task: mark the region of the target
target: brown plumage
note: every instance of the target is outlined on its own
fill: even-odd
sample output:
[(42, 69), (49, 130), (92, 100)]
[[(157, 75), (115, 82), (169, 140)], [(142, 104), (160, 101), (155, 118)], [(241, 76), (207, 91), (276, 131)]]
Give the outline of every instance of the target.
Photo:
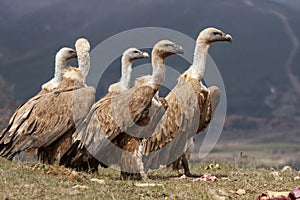
[[(70, 78), (64, 78), (52, 92), (47, 92), (37, 95), (29, 100), (18, 108), (12, 117), (7, 127), (3, 131), (0, 136), (0, 155), (16, 161), (22, 161), (26, 162), (33, 161), (39, 161), (51, 163), (59, 163), (62, 155), (71, 144), (72, 134), (75, 130), (77, 124), (82, 121), (90, 109), (95, 99), (95, 89), (92, 87), (86, 87), (83, 82), (81, 70), (73, 70), (77, 75)], [(78, 45), (78, 41), (82, 41), (82, 38), (76, 42), (76, 49), (81, 50), (81, 45)], [(78, 85), (68, 86), (72, 83), (78, 83)], [(89, 42), (83, 38), (84, 44)], [(85, 68), (89, 68), (89, 66), (78, 66)]]
[[(178, 80), (177, 84), (168, 95), (165, 100), (168, 102), (168, 107), (165, 114), (157, 125), (155, 130), (153, 136), (143, 140), (143, 154), (145, 155), (144, 162), (145, 169), (157, 169), (162, 165), (166, 165), (173, 161), (171, 160), (182, 155), (183, 148), (187, 140), (198, 130), (198, 121), (200, 117), (200, 113), (198, 105), (198, 101), (204, 101), (196, 95), (199, 94), (201, 90), (199, 82), (190, 78), (181, 76)], [(166, 145), (170, 143), (173, 145)]]
[[(120, 94), (120, 93), (128, 90), (130, 82), (132, 69), (132, 65), (136, 60), (144, 58), (148, 58), (150, 56), (145, 52), (143, 52), (138, 49), (134, 48), (129, 48), (123, 53), (121, 61), (121, 67), (122, 73), (120, 81), (111, 85), (108, 90), (108, 94), (99, 101), (94, 106), (91, 110), (99, 104), (105, 104), (105, 99), (110, 99), (114, 96)], [(75, 168), (96, 170), (99, 163), (99, 161), (90, 154), (84, 150), (77, 154), (73, 152), (71, 153), (77, 156), (70, 161), (71, 156), (66, 156), (60, 164), (69, 166), (70, 165)], [(76, 151), (75, 147), (79, 144), (79, 140), (74, 135), (74, 144), (72, 148), (70, 148), (70, 153), (71, 150)], [(86, 125), (90, 120), (89, 115), (83, 124), (78, 130), (84, 129)], [(101, 165), (106, 166), (105, 164), (101, 163)], [(105, 107), (109, 110), (111, 108)]]
[[(149, 86), (143, 86), (145, 87), (133, 88), (118, 94), (113, 95), (110, 93), (94, 104), (85, 120), (83, 122), (78, 128), (73, 137), (76, 148), (74, 146), (65, 158), (71, 158), (71, 160), (61, 163), (71, 167), (81, 169), (96, 168), (99, 163), (94, 160), (93, 156), (101, 161), (107, 161), (103, 163), (106, 165), (114, 164), (114, 160), (110, 163), (109, 158), (105, 156), (110, 156), (109, 151), (105, 148), (110, 146), (111, 141), (119, 137), (124, 132), (133, 127), (147, 116), (147, 112), (153, 95), (155, 94), (155, 90)], [(84, 150), (86, 145), (88, 152)], [(116, 159), (115, 154), (112, 159)], [(89, 163), (84, 163), (88, 161)]]
[[(135, 148), (131, 148), (127, 142), (131, 141), (132, 143), (139, 144), (140, 142), (138, 138), (135, 134), (141, 132), (141, 129), (149, 123), (149, 110), (153, 97), (158, 90), (164, 78), (165, 69), (164, 62), (166, 57), (182, 51), (181, 47), (169, 41), (164, 40), (157, 43), (154, 47), (152, 53), (152, 59), (155, 63), (151, 80), (141, 85), (136, 86), (128, 90), (115, 95), (108, 94), (94, 105), (86, 118), (74, 135), (75, 142), (73, 146), (63, 158), (72, 158), (65, 163), (61, 163), (67, 166), (85, 169), (92, 167), (96, 168), (98, 163), (95, 161), (95, 157), (106, 165), (117, 164), (121, 166), (122, 173), (133, 173), (141, 171), (137, 158), (138, 153)], [(117, 146), (111, 145), (111, 142)]]
[(73, 133), (75, 129), (75, 123), (83, 120), (92, 104), (94, 100), (93, 96), (85, 94), (95, 94), (95, 91), (93, 87), (79, 88), (72, 87), (41, 95), (35, 96), (18, 108), (12, 117), (6, 129), (0, 134), (0, 155), (18, 161), (23, 161), (25, 162), (38, 160), (44, 162), (53, 163), (58, 161), (62, 152), (59, 152), (59, 142), (61, 138)]
[(232, 39), (230, 35), (226, 34), (219, 30), (214, 28), (207, 28), (199, 34), (195, 49), (193, 65), (184, 73), (179, 77), (177, 85), (174, 88), (168, 95), (166, 99), (168, 106), (166, 113), (157, 126), (152, 137), (143, 140), (144, 167), (147, 169), (154, 169), (159, 167), (162, 165), (168, 165), (173, 162), (176, 158), (180, 159), (173, 164), (175, 165), (182, 160), (184, 167), (186, 176), (192, 176), (189, 170), (187, 160), (189, 155), (184, 154), (190, 149), (190, 142), (193, 146), (193, 136), (200, 131), (202, 131), (208, 126), (214, 111), (218, 104), (220, 97), (220, 93), (218, 88), (214, 87), (212, 93), (200, 83), (204, 75), (205, 69), (206, 59), (209, 47), (211, 43), (219, 41), (231, 41)]
[[(123, 150), (121, 154), (121, 178), (138, 178), (145, 177), (143, 164), (142, 161), (142, 139), (145, 138), (150, 137), (154, 130), (157, 124), (160, 120), (168, 106), (166, 100), (158, 98), (158, 90), (152, 99), (151, 106), (149, 107), (148, 116), (141, 121), (139, 125), (145, 127), (143, 128), (133, 129), (130, 135), (126, 134), (122, 134), (119, 138), (116, 139), (118, 146)], [(162, 69), (159, 71), (159, 76), (153, 82), (162, 83), (165, 78), (165, 57), (170, 55), (174, 52), (183, 53), (182, 47), (175, 47), (176, 51), (172, 50), (173, 46), (174, 46), (172, 42), (166, 41), (163, 40), (155, 45), (152, 52), (152, 60), (153, 72), (154, 74), (158, 66)], [(135, 84), (136, 87), (147, 85), (153, 81), (153, 75), (148, 75), (136, 79)], [(154, 84), (159, 88), (161, 84)]]
[[(199, 109), (201, 110), (199, 121), (198, 132), (201, 132), (205, 130), (208, 126), (219, 103), (220, 99), (220, 91), (218, 87), (214, 86), (208, 88), (204, 87), (201, 87), (201, 92), (200, 94), (202, 98), (201, 102), (203, 102)], [(194, 148), (194, 139), (193, 137), (189, 139), (185, 145), (182, 156), (181, 156), (175, 161), (171, 164), (173, 168), (173, 169), (178, 171), (180, 176), (182, 174), (181, 169), (182, 167), (185, 175), (189, 177), (197, 177), (200, 175), (195, 175), (190, 172), (188, 161)]]

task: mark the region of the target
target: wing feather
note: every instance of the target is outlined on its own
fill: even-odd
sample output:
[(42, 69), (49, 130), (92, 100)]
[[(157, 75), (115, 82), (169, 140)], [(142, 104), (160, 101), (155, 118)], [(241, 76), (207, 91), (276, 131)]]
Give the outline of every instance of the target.
[[(95, 89), (91, 87), (77, 88), (72, 87), (70, 88), (64, 89), (38, 96), (31, 99), (17, 109), (8, 126), (4, 131), (0, 140), (0, 155), (4, 156), (11, 159), (18, 153), (24, 151), (29, 151), (32, 149), (39, 149), (41, 151), (45, 148), (51, 145), (63, 135), (69, 131), (75, 130), (75, 121), (82, 121), (88, 112), (95, 98)], [(79, 108), (81, 110), (75, 110)]]
[(183, 148), (187, 140), (192, 137), (197, 133), (199, 122), (200, 113), (198, 101), (198, 95), (200, 92), (200, 84), (192, 81), (187, 81), (181, 77), (176, 85), (166, 98), (168, 105), (166, 113), (158, 124), (154, 132), (153, 136), (142, 141), (143, 145), (144, 162), (145, 168), (155, 168), (161, 165), (169, 164), (177, 158), (182, 155)]
[[(65, 163), (72, 166), (72, 163), (80, 163), (79, 159), (83, 160), (83, 156), (78, 155), (88, 155), (83, 152), (87, 151), (99, 160), (101, 160), (100, 157), (110, 155), (108, 152), (112, 143), (120, 146), (120, 143), (116, 142), (117, 138), (122, 138), (121, 135), (128, 133), (132, 133), (132, 131), (139, 131), (140, 128), (144, 128), (139, 123), (148, 117), (149, 111), (153, 97), (156, 91), (151, 86), (143, 86), (139, 87), (134, 87), (119, 94), (115, 94), (113, 95), (110, 93), (94, 104), (88, 115), (79, 127), (73, 136), (74, 145), (63, 157), (67, 159)], [(71, 162), (67, 157), (72, 155)], [(77, 148), (73, 147), (77, 144)], [(124, 140), (126, 139), (127, 135)]]

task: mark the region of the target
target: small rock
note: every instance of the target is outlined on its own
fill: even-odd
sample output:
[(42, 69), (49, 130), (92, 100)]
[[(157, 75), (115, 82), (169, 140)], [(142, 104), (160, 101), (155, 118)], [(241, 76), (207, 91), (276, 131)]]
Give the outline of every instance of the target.
[(26, 184), (22, 185), (24, 188), (33, 188), (34, 186), (34, 184)]
[(231, 180), (227, 177), (222, 177), (219, 179), (229, 181)]
[(178, 178), (179, 179), (185, 179), (186, 177), (187, 176), (183, 174), (183, 175)]
[(215, 165), (215, 169), (220, 169), (221, 168), (219, 164), (218, 163)]
[(80, 191), (77, 190), (73, 190), (72, 192), (71, 190), (69, 194), (71, 195), (75, 195), (73, 196), (78, 195), (80, 194)]
[(294, 176), (294, 180), (300, 180), (300, 176), (296, 176), (295, 178)]
[(273, 198), (283, 196), (288, 196), (289, 192), (290, 191), (283, 192), (271, 191), (267, 191), (268, 198), (269, 197)]
[(279, 172), (278, 171), (274, 171), (270, 173), (273, 177), (278, 176), (279, 176)]
[(218, 192), (219, 195), (224, 196), (229, 196), (228, 192), (222, 189), (219, 189)]
[(243, 189), (238, 189), (236, 192), (236, 194), (241, 195), (245, 195), (246, 193), (247, 192)]
[(289, 166), (284, 166), (282, 170), (281, 171), (281, 172), (285, 172), (292, 171), (292, 168)]
[(135, 183), (135, 186), (138, 187), (150, 187), (161, 186), (162, 188), (163, 184), (148, 183)]
[(227, 198), (228, 197), (215, 195), (212, 197), (216, 200), (226, 200)]
[(72, 170), (71, 175), (73, 176), (77, 176), (79, 174), (74, 170)]
[(278, 181), (278, 180), (282, 180), (284, 178), (280, 177), (280, 175), (278, 171), (274, 171), (270, 173), (274, 178), (274, 179)]
[(287, 192), (278, 192), (268, 191), (267, 193), (268, 197), (273, 198), (284, 196), (288, 196), (289, 194), (288, 190)]
[(209, 190), (209, 194), (211, 195), (212, 199), (219, 200), (226, 200), (226, 199), (228, 195), (228, 193), (226, 191), (222, 190), (217, 190), (219, 191), (213, 190)]
[(90, 180), (90, 181), (98, 184), (105, 184), (105, 180), (101, 179), (93, 178), (91, 179)]
[(81, 185), (80, 185), (76, 185), (71, 188), (76, 189), (87, 189), (89, 187)]

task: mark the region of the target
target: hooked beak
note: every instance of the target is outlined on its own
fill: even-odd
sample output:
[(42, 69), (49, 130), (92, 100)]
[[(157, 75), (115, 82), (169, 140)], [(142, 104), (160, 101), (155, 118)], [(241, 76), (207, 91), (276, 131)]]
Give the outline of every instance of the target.
[(74, 49), (74, 52), (73, 50), (70, 56), (69, 59), (77, 58), (77, 53)]
[(184, 54), (184, 51), (182, 46), (176, 45), (175, 48), (175, 53), (178, 54)]
[(227, 34), (224, 33), (224, 40), (230, 42), (232, 42), (232, 38), (231, 35)]
[(142, 55), (143, 58), (149, 58), (149, 54), (147, 52), (143, 52)]

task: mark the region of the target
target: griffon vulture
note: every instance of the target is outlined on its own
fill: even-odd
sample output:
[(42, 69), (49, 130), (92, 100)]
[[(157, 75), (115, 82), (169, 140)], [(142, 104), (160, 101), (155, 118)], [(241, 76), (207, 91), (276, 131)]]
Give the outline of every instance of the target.
[(142, 165), (140, 165), (141, 159), (141, 148), (135, 149), (123, 148), (128, 146), (126, 142), (130, 140), (138, 145), (142, 142), (134, 135), (142, 131), (140, 130), (149, 123), (149, 109), (152, 103), (152, 99), (161, 86), (165, 76), (165, 59), (169, 56), (174, 54), (183, 52), (183, 48), (170, 41), (164, 40), (157, 43), (154, 47), (152, 53), (152, 65), (153, 71), (150, 79), (143, 84), (137, 85), (130, 89), (122, 92), (116, 95), (107, 95), (96, 103), (94, 105), (86, 118), (80, 126), (74, 135), (74, 144), (63, 158), (71, 158), (68, 162), (64, 163), (66, 166), (84, 169), (85, 171), (89, 167), (97, 169), (100, 160), (105, 165), (109, 165), (116, 164), (121, 166), (121, 176), (124, 178), (128, 176), (133, 176), (138, 172), (143, 172)]
[[(7, 126), (0, 135), (0, 155), (16, 161), (28, 162), (33, 161), (38, 161), (50, 163), (59, 163), (62, 153), (64, 153), (64, 149), (69, 147), (71, 143), (72, 134), (75, 130), (77, 124), (84, 119), (94, 102), (95, 94), (95, 89), (92, 87), (85, 87), (84, 82), (85, 74), (81, 74), (81, 70), (73, 69), (78, 72), (73, 74), (69, 78), (65, 78), (65, 70), (61, 80), (61, 69), (56, 73), (61, 81), (59, 86), (51, 92), (38, 95), (30, 99), (18, 108), (11, 118)], [(76, 49), (79, 54), (89, 54), (89, 45), (87, 39), (79, 39), (76, 43)], [(78, 69), (87, 70), (86, 74), (90, 66), (90, 62), (84, 62), (80, 59), (85, 59), (89, 55), (79, 55), (79, 64), (84, 63), (86, 65), (80, 65)], [(74, 84), (70, 86), (70, 82)]]
[(172, 90), (165, 99), (168, 103), (168, 107), (164, 116), (157, 126), (152, 137), (143, 140), (144, 167), (147, 169), (153, 169), (158, 168), (163, 165), (168, 165), (178, 158), (178, 159), (174, 164), (174, 168), (181, 160), (185, 171), (184, 173), (188, 176), (193, 176), (190, 172), (187, 160), (193, 148), (193, 138), (195, 134), (205, 129), (208, 125), (220, 99), (220, 92), (218, 88), (214, 86), (207, 89), (201, 82), (203, 78), (205, 71), (206, 60), (209, 48), (212, 43), (220, 41), (232, 41), (231, 36), (215, 28), (208, 28), (199, 33), (196, 44), (193, 63), (188, 70), (179, 77), (177, 85)]

